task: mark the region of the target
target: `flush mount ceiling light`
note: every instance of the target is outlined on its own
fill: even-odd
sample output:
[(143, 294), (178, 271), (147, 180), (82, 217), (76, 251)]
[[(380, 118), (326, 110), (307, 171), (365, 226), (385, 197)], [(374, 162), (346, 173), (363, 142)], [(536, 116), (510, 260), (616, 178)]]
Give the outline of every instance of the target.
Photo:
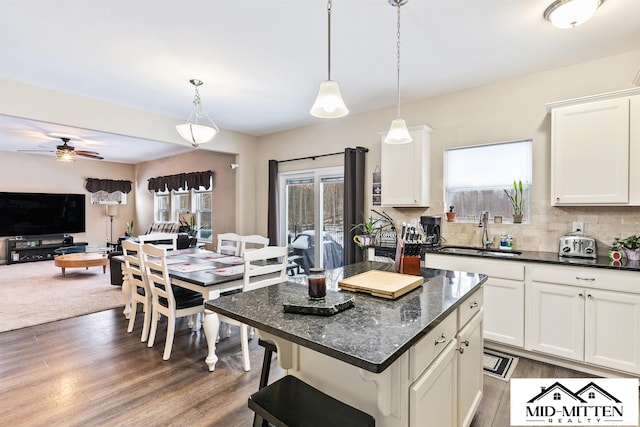
[(407, 128), (405, 120), (402, 119), (400, 113), (400, 6), (406, 4), (408, 0), (389, 0), (389, 4), (397, 8), (397, 90), (397, 118), (392, 121), (390, 128), (384, 140), (385, 143), (392, 144), (403, 144), (411, 142), (412, 139)]
[(338, 118), (348, 115), (348, 110), (342, 98), (339, 86), (337, 82), (331, 80), (331, 18), (332, 2), (329, 0), (327, 5), (328, 27), (328, 79), (321, 83), (316, 99), (309, 113), (317, 118)]
[(591, 18), (604, 0), (557, 0), (548, 6), (543, 15), (545, 19), (551, 22), (555, 27), (563, 29), (572, 28), (577, 26), (585, 22)]
[[(201, 144), (211, 141), (215, 136), (219, 130), (218, 128), (208, 115), (202, 111), (201, 101), (198, 90), (199, 86), (203, 85), (202, 81), (195, 79), (191, 79), (190, 82), (195, 88), (195, 94), (193, 103), (194, 107), (189, 116), (186, 123), (177, 125), (176, 128), (181, 137), (191, 143), (194, 148), (198, 148), (200, 144)], [(204, 117), (209, 120), (212, 126), (208, 126), (198, 123), (198, 120)], [(192, 122), (192, 118), (194, 118), (194, 122)]]

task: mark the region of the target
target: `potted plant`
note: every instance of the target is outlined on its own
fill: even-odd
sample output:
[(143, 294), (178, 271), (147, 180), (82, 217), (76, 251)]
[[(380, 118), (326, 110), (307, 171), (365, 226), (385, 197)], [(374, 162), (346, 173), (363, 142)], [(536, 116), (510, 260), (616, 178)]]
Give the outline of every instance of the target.
[(363, 222), (352, 226), (351, 231), (356, 231), (356, 234), (353, 239), (355, 243), (362, 247), (372, 246), (374, 244), (376, 237), (380, 230), (388, 226), (383, 219), (370, 217), (366, 220), (363, 213)]
[(503, 189), (508, 198), (512, 205), (513, 211), (513, 223), (522, 223), (524, 200), (523, 189), (523, 185), (521, 181), (516, 182), (514, 179), (513, 186), (514, 191), (513, 195), (508, 189)]
[(453, 222), (455, 219), (455, 215), (456, 215), (454, 206), (453, 205), (449, 207), (449, 211), (444, 214), (446, 214), (447, 222)]
[(126, 223), (126, 227), (125, 236), (131, 236), (133, 235), (134, 225), (134, 221), (132, 220)]
[(194, 215), (190, 215), (188, 219), (187, 219), (183, 217), (180, 218), (180, 225), (186, 228), (186, 230), (187, 234), (191, 237), (195, 237), (199, 229), (197, 226), (196, 222), (195, 217)]
[(612, 251), (615, 247), (617, 250), (622, 249), (626, 256), (629, 261), (636, 261), (640, 260), (640, 236), (636, 235), (631, 235), (623, 239), (615, 238), (612, 247)]

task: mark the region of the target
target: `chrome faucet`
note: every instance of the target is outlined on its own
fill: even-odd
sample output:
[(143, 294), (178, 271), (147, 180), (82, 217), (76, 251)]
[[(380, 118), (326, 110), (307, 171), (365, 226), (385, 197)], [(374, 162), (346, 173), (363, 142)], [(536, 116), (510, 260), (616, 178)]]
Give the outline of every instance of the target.
[(482, 211), (480, 215), (480, 220), (479, 227), (483, 227), (482, 240), (482, 249), (489, 249), (492, 244), (493, 244), (493, 240), (489, 239), (488, 227), (489, 213), (488, 211)]

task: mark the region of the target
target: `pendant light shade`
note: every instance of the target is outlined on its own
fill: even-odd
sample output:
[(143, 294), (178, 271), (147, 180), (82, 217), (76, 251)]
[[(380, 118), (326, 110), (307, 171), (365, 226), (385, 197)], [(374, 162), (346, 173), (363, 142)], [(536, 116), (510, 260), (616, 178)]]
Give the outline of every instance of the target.
[(338, 83), (331, 80), (331, 18), (332, 2), (329, 0), (327, 5), (328, 27), (328, 76), (327, 80), (321, 83), (315, 102), (310, 110), (310, 114), (319, 118), (337, 118), (346, 116), (349, 112), (343, 100)]
[[(192, 144), (193, 148), (198, 148), (199, 145), (210, 141), (215, 137), (219, 130), (218, 128), (208, 115), (202, 111), (201, 101), (198, 90), (198, 86), (204, 85), (202, 81), (195, 79), (190, 80), (190, 82), (195, 88), (195, 94), (193, 103), (194, 107), (189, 116), (186, 123), (175, 126), (180, 136)], [(210, 122), (211, 126), (200, 124), (198, 122), (201, 118), (206, 118)]]
[(392, 6), (397, 7), (397, 76), (397, 118), (393, 120), (386, 136), (383, 142), (390, 144), (404, 144), (412, 142), (413, 140), (408, 131), (405, 120), (402, 119), (400, 113), (400, 6), (406, 3), (409, 0), (389, 0), (389, 2)]
[(546, 9), (543, 16), (548, 20), (556, 27), (562, 29), (566, 29), (575, 27), (589, 20), (595, 13), (604, 0), (556, 0)]
[(392, 144), (403, 144), (411, 142), (413, 140), (409, 133), (406, 123), (404, 119), (399, 118), (392, 121), (390, 128), (384, 140), (385, 143)]
[(342, 117), (348, 114), (348, 110), (342, 98), (339, 86), (337, 82), (330, 80), (328, 80), (321, 83), (316, 99), (310, 111), (311, 115), (321, 118), (337, 118)]

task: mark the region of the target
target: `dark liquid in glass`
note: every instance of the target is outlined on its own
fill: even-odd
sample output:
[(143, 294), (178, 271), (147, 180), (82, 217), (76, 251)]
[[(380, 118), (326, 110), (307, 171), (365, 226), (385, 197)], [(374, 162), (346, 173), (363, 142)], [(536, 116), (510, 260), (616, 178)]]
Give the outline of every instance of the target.
[(308, 279), (309, 288), (308, 286), (309, 296), (314, 299), (320, 299), (326, 297), (326, 282), (324, 276), (315, 277), (311, 276)]

